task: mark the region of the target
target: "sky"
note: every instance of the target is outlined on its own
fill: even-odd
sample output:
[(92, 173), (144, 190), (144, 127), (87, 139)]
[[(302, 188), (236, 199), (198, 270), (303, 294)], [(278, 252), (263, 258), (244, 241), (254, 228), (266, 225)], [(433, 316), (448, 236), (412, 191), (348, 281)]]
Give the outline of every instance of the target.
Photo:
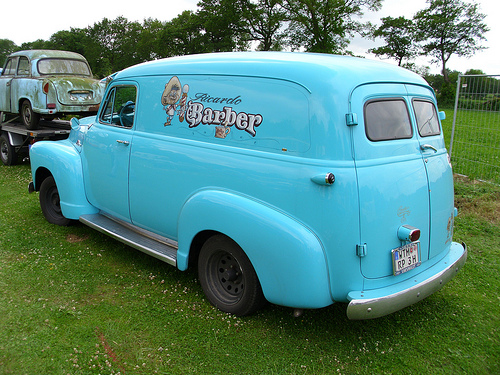
[[(175, 17), (185, 10), (196, 11), (198, 0), (172, 0), (161, 2), (154, 0), (140, 0), (140, 6), (127, 6), (122, 2), (95, 0), (87, 0), (80, 5), (80, 9), (75, 10), (75, 6), (61, 0), (48, 0), (44, 2), (37, 0), (23, 0), (23, 8), (22, 17), (2, 17), (0, 24), (0, 39), (9, 39), (18, 45), (27, 42), (32, 42), (38, 39), (48, 40), (54, 33), (72, 28), (85, 28), (99, 22), (104, 18), (114, 19), (121, 15), (130, 21), (138, 21), (142, 23), (144, 19), (149, 18), (157, 19), (161, 21), (168, 21)], [(485, 21), (491, 30), (485, 36), (487, 41), (482, 44), (489, 48), (479, 52), (471, 58), (452, 56), (446, 66), (452, 70), (457, 70), (463, 73), (469, 69), (479, 69), (488, 74), (500, 74), (500, 26), (497, 15), (500, 8), (499, 0), (476, 0), (480, 7), (480, 12), (487, 15)], [(416, 12), (427, 7), (426, 0), (383, 0), (383, 5), (381, 10), (377, 12), (366, 12), (363, 19), (380, 25), (380, 18), (388, 16), (394, 17), (403, 16), (407, 18), (412, 18)], [(381, 45), (383, 41), (371, 41), (356, 37), (350, 44), (349, 49), (357, 55), (362, 55), (368, 58), (377, 59), (374, 55), (366, 53), (368, 49)], [(440, 73), (440, 65), (432, 65), (424, 58), (420, 58), (415, 62), (419, 65), (431, 67), (431, 73)], [(391, 63), (396, 62), (386, 60)]]

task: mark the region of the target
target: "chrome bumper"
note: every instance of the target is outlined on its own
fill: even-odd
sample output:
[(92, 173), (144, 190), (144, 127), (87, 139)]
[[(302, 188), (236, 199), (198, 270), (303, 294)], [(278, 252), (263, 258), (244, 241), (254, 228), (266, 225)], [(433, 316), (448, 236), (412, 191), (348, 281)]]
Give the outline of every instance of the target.
[[(349, 319), (356, 320), (370, 319), (377, 318), (392, 313), (422, 300), (442, 288), (462, 267), (465, 264), (467, 256), (467, 248), (465, 244), (453, 243), (450, 253), (440, 262), (421, 274), (404, 282), (399, 285), (393, 285), (389, 287), (373, 290), (351, 292), (348, 296), (350, 302), (347, 309), (347, 315)], [(433, 274), (433, 270), (440, 267), (444, 269)], [(430, 272), (431, 276), (426, 277)]]

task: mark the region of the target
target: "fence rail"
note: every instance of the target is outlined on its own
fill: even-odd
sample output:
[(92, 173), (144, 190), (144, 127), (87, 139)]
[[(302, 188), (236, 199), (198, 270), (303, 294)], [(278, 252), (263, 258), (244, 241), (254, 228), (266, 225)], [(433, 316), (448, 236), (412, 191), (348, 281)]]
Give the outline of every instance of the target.
[(450, 148), (450, 155), (453, 167), (455, 173), (465, 175), (471, 178), (500, 184), (500, 75), (460, 75), (457, 84)]

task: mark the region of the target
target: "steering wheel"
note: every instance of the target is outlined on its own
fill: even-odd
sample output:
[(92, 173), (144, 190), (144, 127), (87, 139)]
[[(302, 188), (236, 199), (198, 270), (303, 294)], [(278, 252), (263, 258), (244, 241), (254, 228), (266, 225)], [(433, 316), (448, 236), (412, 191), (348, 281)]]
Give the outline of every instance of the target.
[[(124, 127), (131, 127), (133, 124), (133, 116), (130, 116), (130, 114), (133, 114), (135, 109), (135, 103), (131, 101), (128, 101), (121, 109), (119, 115), (120, 124)], [(126, 113), (126, 108), (130, 108), (130, 112)]]

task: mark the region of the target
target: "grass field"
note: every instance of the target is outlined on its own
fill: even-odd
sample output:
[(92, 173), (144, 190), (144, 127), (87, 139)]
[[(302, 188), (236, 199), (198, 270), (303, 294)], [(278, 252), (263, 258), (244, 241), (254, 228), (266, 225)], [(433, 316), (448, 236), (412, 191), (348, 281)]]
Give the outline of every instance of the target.
[(346, 319), (344, 304), (337, 304), (324, 309), (308, 311), (300, 318), (293, 318), (291, 310), (271, 305), (252, 317), (238, 318), (220, 312), (211, 306), (204, 297), (194, 272), (183, 272), (119, 243), (80, 224), (67, 227), (49, 225), (41, 215), (37, 194), (28, 195), (29, 165), (0, 168), (0, 374), (318, 374), (492, 374), (500, 372), (500, 282), (499, 278), (500, 240), (500, 188), (495, 185), (456, 181), (456, 204), (460, 212), (456, 221), (455, 240), (467, 242), (470, 256), (461, 272), (440, 291), (420, 303), (386, 317), (371, 321), (350, 321)]
[[(493, 112), (469, 110), (458, 110), (456, 120), (455, 132), (452, 153), (452, 163), (455, 172), (476, 179), (493, 182), (500, 186), (500, 112)], [(446, 110), (447, 119), (443, 121), (443, 125), (446, 143), (448, 150), (450, 150), (450, 143), (453, 121), (453, 110)]]

